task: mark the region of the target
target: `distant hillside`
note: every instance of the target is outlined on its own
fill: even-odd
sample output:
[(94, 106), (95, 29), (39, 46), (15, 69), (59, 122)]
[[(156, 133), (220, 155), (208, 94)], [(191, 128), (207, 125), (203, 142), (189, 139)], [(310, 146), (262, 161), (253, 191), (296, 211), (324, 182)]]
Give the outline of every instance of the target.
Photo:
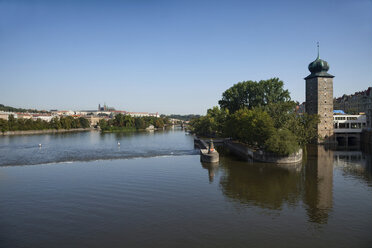
[(177, 119), (185, 121), (188, 121), (194, 118), (197, 118), (201, 116), (199, 115), (190, 114), (188, 115), (182, 115), (172, 114), (170, 115), (162, 115), (162, 117), (166, 117), (170, 118)]
[(26, 112), (41, 113), (45, 113), (49, 111), (40, 111), (35, 109), (31, 109), (15, 108), (10, 106), (6, 106), (2, 104), (0, 104), (0, 111), (13, 112)]

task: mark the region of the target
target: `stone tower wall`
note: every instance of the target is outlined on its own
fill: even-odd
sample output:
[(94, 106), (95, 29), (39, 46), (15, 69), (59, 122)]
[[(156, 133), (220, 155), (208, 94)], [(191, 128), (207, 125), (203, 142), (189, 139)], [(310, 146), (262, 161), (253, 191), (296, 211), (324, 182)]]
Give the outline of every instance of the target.
[(321, 139), (320, 141), (333, 136), (333, 82), (333, 78), (325, 77), (315, 77), (306, 80), (306, 112), (309, 114), (318, 114), (320, 118), (320, 122), (318, 125), (318, 133)]

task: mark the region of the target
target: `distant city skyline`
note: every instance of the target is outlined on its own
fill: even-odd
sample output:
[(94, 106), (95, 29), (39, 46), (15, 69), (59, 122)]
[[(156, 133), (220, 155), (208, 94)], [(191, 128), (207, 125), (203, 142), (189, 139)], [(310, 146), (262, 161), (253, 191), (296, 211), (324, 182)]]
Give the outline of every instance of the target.
[(334, 97), (365, 90), (372, 85), (372, 0), (341, 1), (265, 1), (258, 2), (240, 1), (38, 1), (0, 1), (0, 104), (24, 108), (72, 110), (93, 109), (104, 103), (117, 109), (138, 112), (158, 112), (162, 114), (205, 114), (207, 108), (217, 106), (223, 92), (237, 82), (249, 80), (258, 80), (278, 77), (285, 83), (284, 87), (290, 91), (292, 99), (301, 103), (305, 100), (305, 78), (309, 73), (307, 66), (316, 58), (317, 52), (316, 42), (320, 42), (320, 57), (330, 64), (329, 74), (334, 75)]

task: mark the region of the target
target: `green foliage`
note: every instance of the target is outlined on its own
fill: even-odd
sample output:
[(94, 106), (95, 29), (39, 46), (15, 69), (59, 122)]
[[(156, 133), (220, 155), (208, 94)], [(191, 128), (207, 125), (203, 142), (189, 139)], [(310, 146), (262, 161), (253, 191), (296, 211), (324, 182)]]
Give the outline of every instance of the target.
[(280, 128), (286, 126), (286, 125), (290, 119), (291, 120), (296, 115), (295, 111), (296, 103), (292, 101), (284, 101), (286, 102), (281, 102), (273, 103), (269, 104), (264, 107), (261, 108), (268, 113), (272, 118), (273, 119), (275, 128)]
[(276, 78), (266, 80), (262, 80), (258, 82), (250, 81), (241, 82), (236, 84), (224, 92), (222, 98), (219, 102), (221, 108), (215, 107), (207, 110), (207, 115), (191, 120), (190, 125), (190, 130), (200, 136), (206, 136), (213, 137), (218, 136), (225, 137), (229, 137), (254, 147), (262, 148), (268, 151), (281, 155), (288, 155), (297, 151), (300, 147), (317, 140), (317, 132), (316, 128), (319, 120), (317, 115), (298, 115), (295, 110), (296, 103), (290, 100), (290, 96), (288, 90), (283, 90), (283, 82)]
[(108, 123), (105, 119), (101, 119), (100, 121), (99, 119), (98, 126), (103, 130), (107, 129), (108, 125)]
[(190, 114), (188, 115), (184, 115), (173, 114), (169, 115), (161, 115), (162, 118), (166, 118), (177, 119), (184, 121), (191, 121), (193, 119), (198, 118), (201, 116), (199, 115)]
[(13, 131), (33, 130), (56, 129), (60, 129), (83, 128), (89, 128), (90, 124), (88, 120), (82, 117), (78, 118), (75, 118), (71, 116), (63, 117), (55, 117), (49, 122), (39, 119), (34, 120), (30, 119), (25, 119), (21, 118), (17, 119), (12, 115), (9, 115), (8, 120), (0, 119), (0, 132)]
[(214, 119), (208, 116), (201, 116), (203, 117), (196, 118), (191, 120), (190, 123), (191, 131), (195, 132), (197, 135), (207, 137), (215, 137), (216, 135), (217, 130), (213, 128), (215, 127), (215, 123)]
[(145, 120), (142, 118), (135, 118), (135, 124), (136, 128), (140, 129), (144, 129), (147, 128)]
[(228, 136), (245, 143), (251, 145), (261, 147), (265, 144), (265, 142), (275, 131), (273, 121), (267, 112), (257, 109), (249, 110), (245, 108), (237, 111), (228, 118), (225, 132)]
[(283, 89), (283, 82), (276, 78), (266, 80), (262, 80), (258, 82), (252, 81), (248, 81), (240, 82), (234, 85), (222, 94), (222, 98), (219, 102), (220, 107), (228, 109), (232, 114), (240, 109), (245, 108), (251, 109), (255, 107), (260, 107), (265, 106), (272, 103), (285, 102), (290, 100), (290, 95), (288, 91)]
[(164, 123), (162, 119), (161, 118), (157, 118), (155, 121), (155, 126), (154, 124), (155, 128), (163, 128), (164, 127)]
[(319, 124), (319, 116), (314, 114), (315, 115), (309, 115), (305, 113), (306, 114), (296, 116), (296, 115), (292, 116), (292, 117), (288, 122), (286, 126), (290, 130), (296, 135), (298, 143), (302, 146), (312, 143), (316, 142), (318, 138), (317, 127), (318, 122)]
[(123, 132), (139, 130), (143, 130), (152, 125), (156, 128), (163, 128), (165, 125), (170, 123), (169, 119), (165, 117), (157, 118), (159, 117), (132, 117), (129, 115), (118, 114), (113, 117), (115, 118), (109, 120), (101, 119), (98, 124), (103, 132), (119, 132), (123, 131)]
[(280, 155), (288, 155), (298, 151), (299, 147), (299, 145), (297, 141), (297, 137), (290, 131), (287, 129), (277, 129), (276, 132), (272, 133), (269, 138), (265, 141), (265, 150)]
[(24, 112), (41, 113), (48, 113), (48, 111), (39, 111), (35, 109), (30, 109), (16, 108), (8, 106), (2, 105), (4, 104), (0, 104), (0, 111), (11, 112), (20, 112), (24, 113)]
[(90, 127), (90, 123), (87, 119), (83, 117), (79, 117), (78, 120), (79, 123), (81, 128), (88, 128)]
[(190, 122), (190, 130), (201, 136), (211, 136), (213, 137), (218, 136), (222, 136), (224, 132), (225, 126), (225, 122), (228, 115), (228, 110), (222, 109), (220, 109), (220, 108), (216, 106), (211, 109), (207, 109), (207, 114), (208, 115), (197, 118), (192, 119)]

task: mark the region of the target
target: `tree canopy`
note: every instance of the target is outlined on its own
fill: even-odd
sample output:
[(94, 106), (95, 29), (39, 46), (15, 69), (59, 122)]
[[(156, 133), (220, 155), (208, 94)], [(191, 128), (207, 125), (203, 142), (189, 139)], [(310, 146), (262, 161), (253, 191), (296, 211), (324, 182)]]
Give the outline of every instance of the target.
[(89, 128), (90, 124), (88, 120), (82, 117), (76, 118), (70, 116), (64, 117), (55, 117), (49, 122), (39, 119), (34, 120), (30, 119), (26, 119), (20, 118), (16, 119), (13, 115), (9, 115), (8, 120), (0, 119), (0, 132), (13, 131), (33, 130), (56, 129), (60, 129), (83, 128)]
[(222, 98), (219, 102), (221, 108), (215, 107), (207, 110), (207, 114), (198, 118), (193, 119), (190, 123), (190, 129), (198, 135), (206, 137), (229, 137), (253, 147), (257, 147), (279, 155), (288, 155), (298, 150), (300, 147), (312, 142), (317, 139), (317, 124), (319, 121), (318, 115), (299, 115), (296, 111), (296, 103), (290, 100), (290, 96), (288, 90), (283, 90), (283, 82), (276, 78), (266, 80), (262, 80), (258, 82), (250, 81), (241, 82), (236, 84), (224, 92)]
[(267, 80), (262, 80), (258, 82), (254, 81), (246, 81), (240, 82), (234, 85), (225, 91), (222, 95), (222, 99), (218, 102), (221, 108), (226, 108), (232, 113), (233, 113), (240, 109), (245, 108), (251, 109), (255, 107), (260, 107), (265, 106), (272, 103), (285, 102), (290, 101), (290, 95), (289, 91), (283, 89), (284, 83), (278, 78), (272, 78)]
[(132, 131), (145, 129), (151, 125), (152, 125), (156, 128), (162, 128), (166, 125), (170, 123), (169, 118), (165, 117), (133, 117), (129, 115), (118, 114), (113, 117), (115, 118), (109, 120), (101, 119), (98, 124), (103, 132), (115, 132)]

